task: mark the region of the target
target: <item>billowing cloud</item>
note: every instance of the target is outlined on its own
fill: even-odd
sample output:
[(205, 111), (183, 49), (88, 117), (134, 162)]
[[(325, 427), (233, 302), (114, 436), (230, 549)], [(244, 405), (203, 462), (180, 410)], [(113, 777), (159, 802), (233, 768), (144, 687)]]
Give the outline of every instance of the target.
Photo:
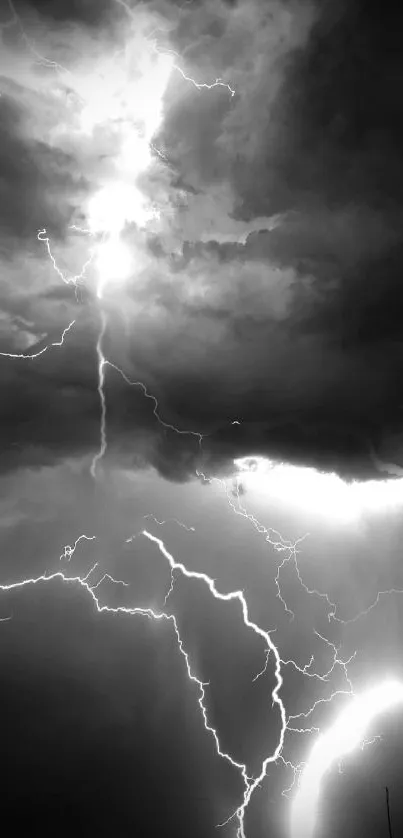
[[(92, 298), (96, 282), (94, 267), (89, 267), (79, 301), (54, 271), (37, 231), (46, 227), (58, 263), (70, 277), (80, 271), (93, 243), (70, 225), (86, 227), (90, 197), (117, 175), (118, 153), (133, 105), (121, 85), (141, 77), (141, 59), (129, 59), (128, 44), (136, 26), (150, 54), (169, 53), (174, 63), (163, 99), (163, 118), (153, 139), (151, 163), (137, 181), (144, 198), (160, 212), (143, 231), (130, 221), (123, 234), (136, 266), (127, 281), (107, 290), (103, 304), (109, 318), (105, 339), (108, 358), (158, 399), (158, 416), (188, 434), (176, 434), (156, 421), (155, 403), (109, 368), (106, 375), (109, 452), (128, 463), (149, 462), (171, 479), (184, 479), (202, 465), (211, 470), (225, 468), (237, 457), (254, 454), (337, 472), (347, 478), (384, 477), (383, 461), (397, 469), (400, 463), (401, 375), (400, 329), (402, 302), (400, 290), (402, 179), (399, 102), (401, 60), (376, 14), (357, 3), (339, 5), (256, 3), (149, 4), (126, 9), (123, 3), (66, 5), (15, 5), (18, 18), (2, 31), (9, 67), (1, 66), (2, 160), (0, 222), (5, 241), (2, 351), (37, 350), (76, 317), (77, 325), (63, 349), (52, 349), (34, 363), (1, 359), (1, 374), (9, 392), (2, 419), (8, 447), (21, 446), (18, 462), (42, 462), (96, 448), (99, 432), (96, 344), (100, 313)], [(13, 289), (16, 265), (29, 272), (17, 294)], [(111, 110), (112, 95), (127, 103), (125, 111)], [(214, 89), (196, 86), (222, 80)], [(3, 461), (10, 466), (16, 462), (13, 452)]]

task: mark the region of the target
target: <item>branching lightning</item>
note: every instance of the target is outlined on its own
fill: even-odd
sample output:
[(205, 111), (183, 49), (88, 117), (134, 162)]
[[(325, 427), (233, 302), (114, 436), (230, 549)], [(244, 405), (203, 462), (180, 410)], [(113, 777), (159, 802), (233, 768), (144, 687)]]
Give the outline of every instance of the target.
[(227, 89), (231, 95), (232, 98), (235, 95), (236, 91), (231, 87), (229, 83), (224, 82), (221, 78), (217, 78), (214, 82), (210, 83), (202, 83), (198, 82), (191, 77), (186, 74), (178, 65), (174, 64), (173, 68), (179, 72), (183, 79), (191, 83), (196, 89), (200, 90), (204, 89), (211, 90), (217, 87), (223, 87)]
[(85, 534), (81, 534), (75, 541), (73, 545), (65, 545), (63, 549), (63, 553), (59, 557), (61, 561), (65, 560), (69, 562), (74, 554), (76, 549), (78, 545), (82, 540), (91, 541), (96, 540), (96, 536), (88, 536)]
[[(170, 567), (170, 587), (164, 599), (164, 610), (178, 574), (206, 585), (212, 597), (221, 602), (236, 602), (239, 606), (245, 628), (255, 634), (264, 644), (264, 665), (254, 677), (253, 683), (266, 675), (271, 660), (274, 666), (275, 686), (271, 694), (272, 705), (279, 711), (280, 727), (276, 748), (263, 760), (258, 776), (250, 778), (246, 764), (239, 762), (221, 745), (219, 732), (209, 723), (206, 699), (206, 683), (195, 674), (173, 613), (148, 607), (111, 606), (101, 603), (99, 590), (106, 583), (129, 588), (131, 584), (104, 572), (96, 582), (92, 582), (99, 563), (94, 563), (85, 575), (69, 576), (62, 570), (0, 586), (0, 591), (5, 593), (31, 585), (46, 584), (57, 580), (81, 587), (91, 597), (97, 612), (143, 616), (172, 624), (179, 651), (184, 660), (188, 680), (197, 688), (199, 706), (205, 730), (212, 736), (218, 756), (227, 761), (243, 780), (244, 791), (241, 803), (222, 825), (235, 821), (237, 838), (246, 838), (245, 817), (251, 799), (256, 789), (262, 786), (269, 764), (282, 764), (293, 773), (293, 784), (282, 793), (289, 794), (298, 779), (300, 783), (292, 808), (291, 838), (311, 838), (314, 829), (315, 809), (323, 774), (333, 762), (359, 745), (372, 718), (403, 700), (403, 686), (391, 682), (359, 697), (355, 696), (347, 668), (356, 653), (346, 660), (339, 657), (339, 648), (323, 634), (315, 633), (332, 655), (331, 664), (323, 674), (313, 671), (315, 660), (314, 655), (303, 667), (291, 659), (284, 659), (271, 637), (276, 630), (267, 631), (251, 620), (244, 592), (240, 590), (223, 593), (218, 590), (214, 579), (202, 572), (189, 570), (169, 552), (163, 540), (145, 529), (139, 534), (155, 545)], [(172, 60), (173, 50), (159, 50), (157, 43), (148, 39), (150, 49), (158, 58), (145, 111), (133, 115), (143, 121), (143, 134), (138, 134), (132, 129), (122, 137), (121, 147), (116, 157), (117, 182), (101, 186), (87, 208), (87, 227), (70, 224), (70, 229), (96, 239), (80, 272), (69, 276), (57, 264), (46, 229), (38, 230), (37, 240), (45, 245), (47, 255), (59, 279), (74, 288), (76, 296), (80, 285), (86, 282), (91, 267), (96, 270), (96, 298), (100, 313), (100, 326), (96, 347), (98, 379), (97, 387), (100, 409), (100, 447), (92, 459), (90, 472), (95, 479), (98, 465), (107, 452), (106, 366), (114, 369), (130, 387), (140, 387), (145, 398), (153, 401), (153, 414), (162, 427), (175, 433), (196, 437), (201, 450), (204, 435), (198, 432), (180, 429), (162, 419), (158, 401), (143, 382), (134, 380), (104, 355), (104, 340), (108, 326), (106, 311), (103, 306), (104, 297), (115, 283), (125, 281), (133, 271), (130, 255), (121, 239), (126, 223), (134, 223), (138, 229), (145, 229), (149, 221), (158, 217), (153, 207), (147, 206), (137, 184), (138, 177), (150, 164), (152, 148), (165, 161), (165, 157), (153, 144), (152, 140), (162, 120), (162, 100), (172, 69), (199, 91), (225, 87), (231, 97), (235, 97), (235, 89), (220, 77), (210, 83), (196, 81)], [(278, 531), (261, 523), (242, 503), (240, 475), (236, 474), (231, 490), (226, 481), (197, 472), (197, 477), (208, 483), (216, 482), (223, 488), (232, 512), (248, 520), (276, 552), (284, 554), (274, 578), (278, 598), (292, 621), (295, 617), (281, 590), (280, 573), (287, 564), (293, 564), (298, 581), (307, 594), (323, 599), (328, 607), (328, 620), (346, 625), (368, 614), (386, 594), (403, 593), (403, 590), (380, 591), (373, 603), (354, 617), (344, 620), (337, 615), (338, 608), (325, 593), (308, 587), (302, 577), (297, 561), (298, 547), (307, 534), (293, 542), (284, 538)], [(295, 714), (288, 714), (281, 694), (285, 673), (289, 667), (305, 678), (327, 684), (335, 673), (342, 675), (342, 688), (334, 689), (330, 696), (319, 698), (307, 709)], [(338, 696), (346, 696), (350, 703), (332, 728), (324, 735), (316, 725), (298, 727), (309, 721), (318, 706), (332, 702)], [(296, 765), (284, 756), (288, 734), (318, 736), (307, 762)], [(39, 63), (64, 75), (72, 73), (57, 62), (41, 56), (28, 38), (12, 2), (8, 1), (13, 18), (1, 26), (2, 30), (18, 23), (24, 41)], [(12, 359), (36, 359), (52, 347), (63, 347), (65, 337), (77, 321), (72, 320), (62, 333), (61, 338), (32, 354), (0, 352), (0, 356)], [(82, 108), (82, 130), (88, 133), (100, 121), (81, 92), (76, 94)], [(72, 545), (65, 545), (59, 559), (69, 563), (82, 541), (95, 541), (96, 535), (80, 534)], [(189, 533), (196, 530), (175, 519), (160, 520), (149, 512), (145, 517), (161, 526), (172, 520)], [(114, 0), (134, 21), (136, 12), (123, 0)], [(241, 473), (245, 468), (240, 460), (234, 463)], [(236, 419), (230, 424), (239, 426), (240, 420)], [(12, 617), (3, 617), (0, 622), (9, 621)]]
[(102, 311), (102, 321), (101, 330), (98, 339), (96, 348), (98, 361), (98, 391), (101, 409), (100, 430), (100, 445), (99, 450), (93, 457), (90, 472), (95, 479), (96, 473), (96, 466), (100, 459), (102, 459), (106, 451), (107, 445), (106, 414), (106, 401), (104, 388), (105, 382), (105, 366), (106, 362), (102, 348), (102, 341), (105, 333), (106, 325), (106, 317)]
[(188, 532), (195, 532), (195, 528), (192, 526), (188, 526), (182, 522), (175, 518), (168, 518), (170, 519), (160, 521), (151, 513), (147, 513), (142, 517), (146, 519), (149, 518), (153, 520), (157, 525), (162, 526), (172, 521), (176, 523), (180, 527), (184, 529)]

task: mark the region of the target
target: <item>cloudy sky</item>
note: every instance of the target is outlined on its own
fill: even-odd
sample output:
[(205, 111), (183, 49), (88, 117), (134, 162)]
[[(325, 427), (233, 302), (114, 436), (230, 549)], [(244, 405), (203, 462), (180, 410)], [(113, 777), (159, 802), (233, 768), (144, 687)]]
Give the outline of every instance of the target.
[[(16, 830), (65, 835), (157, 834), (201, 838), (314, 838), (292, 824), (291, 813), (311, 750), (357, 697), (393, 678), (402, 683), (403, 580), (401, 570), (403, 487), (402, 291), (403, 217), (402, 11), (355, 0), (165, 0), (0, 0), (0, 537), (1, 541), (0, 640), (3, 734), (3, 810)], [(315, 838), (387, 835), (385, 786), (389, 786), (393, 832), (403, 827), (400, 781), (403, 754), (402, 709), (378, 713), (351, 754), (330, 768), (320, 787)]]

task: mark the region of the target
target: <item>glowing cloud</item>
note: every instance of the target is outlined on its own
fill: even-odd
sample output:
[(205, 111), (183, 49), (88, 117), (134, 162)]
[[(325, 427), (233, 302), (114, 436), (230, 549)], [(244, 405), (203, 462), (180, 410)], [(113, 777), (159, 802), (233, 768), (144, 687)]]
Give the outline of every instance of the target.
[(104, 51), (89, 64), (85, 63), (78, 68), (71, 83), (75, 88), (80, 104), (77, 114), (75, 129), (78, 134), (93, 135), (96, 130), (109, 132), (113, 135), (114, 151), (112, 169), (88, 201), (84, 210), (87, 232), (93, 235), (102, 235), (102, 243), (95, 246), (95, 265), (99, 279), (96, 295), (101, 298), (106, 282), (127, 279), (131, 272), (132, 264), (128, 248), (118, 240), (126, 225), (133, 224), (142, 230), (151, 220), (160, 217), (156, 209), (142, 190), (138, 180), (154, 160), (150, 144), (163, 119), (163, 98), (173, 66), (173, 56), (158, 53), (155, 44), (139, 31), (131, 31), (123, 48), (106, 57)]
[(129, 276), (133, 268), (133, 258), (130, 249), (121, 241), (119, 237), (111, 237), (109, 240), (98, 246), (95, 264), (98, 273), (97, 292), (98, 299), (102, 299), (103, 293), (104, 285), (112, 280), (117, 282), (126, 280)]
[(246, 457), (234, 460), (237, 471), (237, 475), (247, 491), (255, 492), (260, 500), (267, 497), (280, 500), (305, 513), (326, 517), (329, 521), (346, 522), (354, 522), (359, 516), (367, 511), (373, 513), (385, 511), (403, 503), (403, 480), (368, 481), (347, 483), (336, 474), (320, 472), (312, 468), (307, 468), (272, 462), (262, 457)]
[(320, 735), (313, 747), (302, 775), (298, 791), (292, 806), (291, 819), (291, 838), (311, 838), (314, 834), (321, 779), (335, 761), (351, 752), (363, 742), (368, 727), (377, 716), (403, 703), (403, 684), (396, 681), (388, 681), (360, 695), (354, 697), (346, 709), (342, 711), (334, 723), (326, 733)]
[(143, 226), (150, 219), (155, 216), (155, 212), (146, 207), (144, 198), (137, 188), (119, 182), (115, 182), (108, 186), (104, 187), (94, 195), (90, 202), (88, 211), (90, 228), (93, 233), (106, 232), (111, 235), (120, 233), (126, 223), (135, 223), (139, 226)]

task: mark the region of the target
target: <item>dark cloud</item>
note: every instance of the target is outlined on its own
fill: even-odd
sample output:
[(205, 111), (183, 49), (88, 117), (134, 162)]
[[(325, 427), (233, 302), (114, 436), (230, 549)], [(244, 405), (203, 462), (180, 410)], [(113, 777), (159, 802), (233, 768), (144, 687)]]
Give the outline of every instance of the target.
[(14, 0), (14, 5), (16, 10), (22, 17), (27, 14), (35, 12), (50, 23), (55, 22), (61, 24), (70, 23), (74, 23), (91, 27), (98, 26), (109, 19), (111, 12), (111, 8), (114, 4), (109, 0)]
[[(201, 449), (194, 434), (177, 434), (160, 426), (140, 386), (129, 388), (114, 370), (107, 370), (108, 432), (111, 453), (134, 463), (148, 461), (171, 479), (184, 479), (199, 466), (222, 469), (235, 458), (251, 453), (335, 471), (347, 478), (384, 477), (378, 462), (400, 463), (400, 440), (402, 363), (400, 345), (403, 169), (401, 159), (399, 12), (390, 10), (381, 22), (375, 8), (358, 4), (281, 5), (256, 2), (252, 7), (202, 4), (182, 8), (170, 37), (184, 69), (195, 78), (229, 77), (237, 92), (232, 98), (225, 88), (201, 92), (174, 71), (165, 100), (166, 117), (157, 140), (169, 162), (157, 160), (143, 187), (152, 196), (166, 195), (161, 231), (150, 237), (144, 265), (111, 304), (114, 318), (109, 327), (107, 354), (131, 378), (142, 381), (158, 400), (160, 416), (169, 424), (205, 435)], [(4, 416), (6, 444), (26, 447), (35, 461), (93, 447), (97, 443), (99, 411), (95, 349), (95, 325), (77, 334), (78, 348), (52, 351), (35, 363), (1, 362), (9, 393)], [(93, 149), (66, 148), (29, 138), (24, 111), (15, 92), (2, 97), (3, 231), (26, 240), (40, 224), (63, 238), (72, 212), (79, 207), (78, 191), (90, 188), (83, 180), (84, 162), (90, 160), (92, 189), (100, 176), (94, 161), (103, 147), (98, 135)], [(56, 279), (41, 298), (46, 307), (70, 289), (57, 291)], [(169, 18), (168, 6), (158, 10)]]
[(71, 156), (56, 148), (52, 148), (43, 142), (30, 139), (27, 135), (23, 109), (10, 97), (3, 93), (0, 99), (0, 145), (1, 149), (0, 172), (0, 230), (2, 237), (7, 236), (18, 240), (31, 239), (38, 227), (39, 221), (53, 236), (59, 236), (64, 232), (73, 211), (73, 193), (77, 186), (77, 177)]

